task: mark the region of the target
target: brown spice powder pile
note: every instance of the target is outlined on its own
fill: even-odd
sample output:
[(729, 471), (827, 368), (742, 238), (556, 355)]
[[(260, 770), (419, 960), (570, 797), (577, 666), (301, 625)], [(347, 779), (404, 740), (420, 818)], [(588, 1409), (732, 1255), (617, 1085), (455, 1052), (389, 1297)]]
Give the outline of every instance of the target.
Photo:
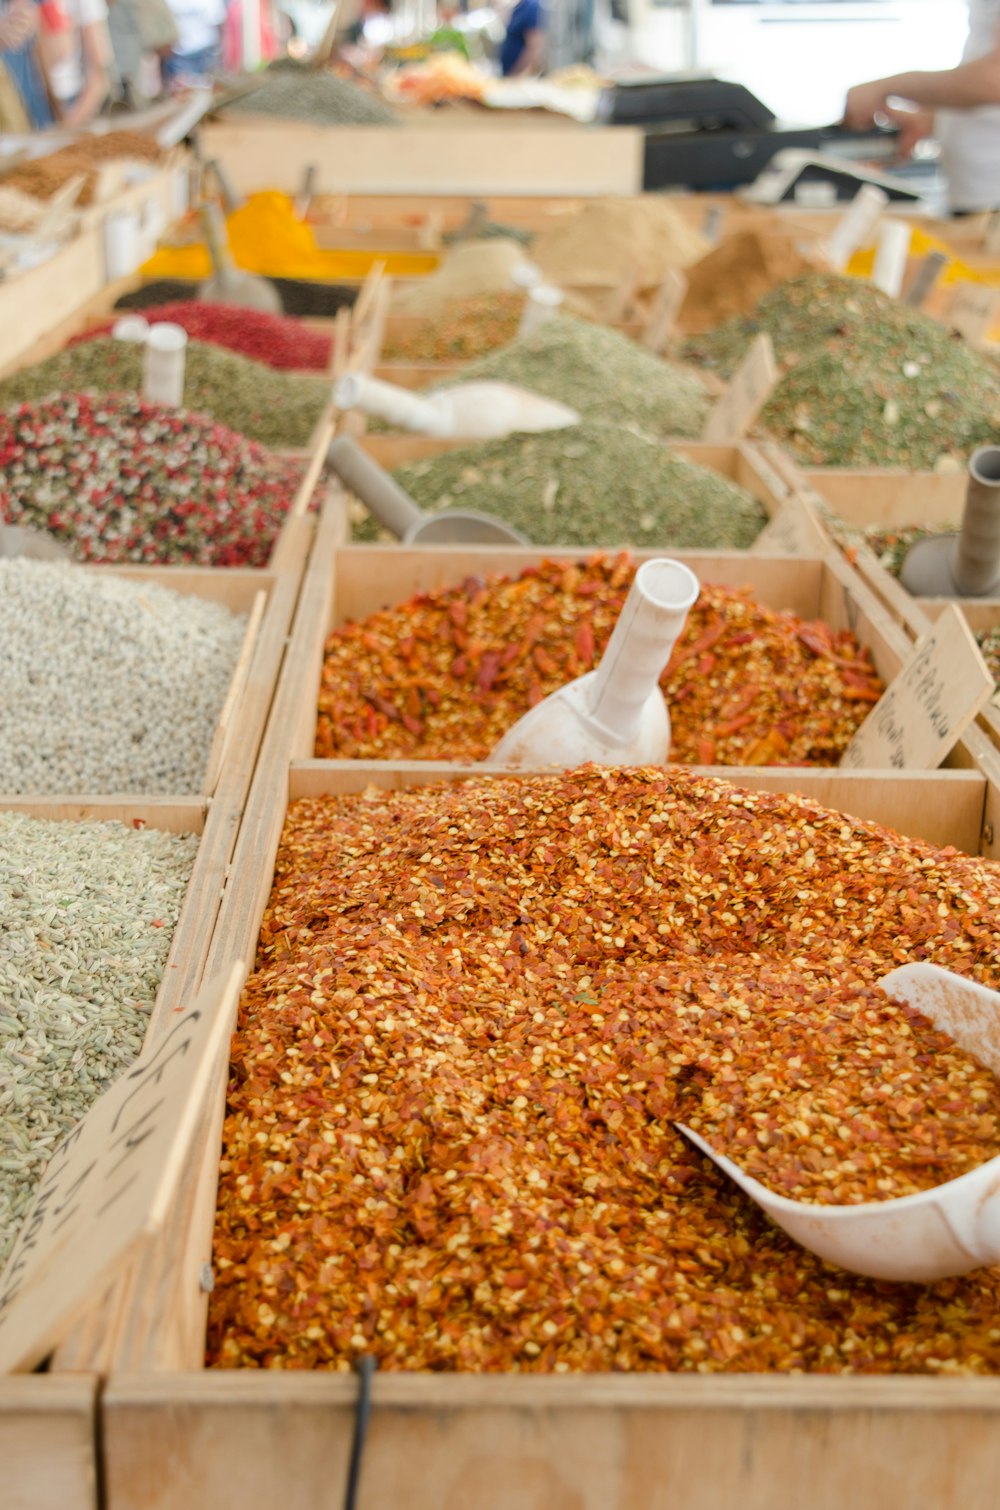
[(733, 316), (750, 313), (763, 296), (785, 280), (810, 271), (812, 265), (798, 249), (793, 237), (777, 232), (745, 231), (729, 237), (686, 271), (688, 289), (678, 317), (678, 328), (686, 334), (696, 334), (710, 330)]
[(4, 180), (4, 185), (40, 199), (49, 199), (71, 178), (79, 173), (86, 173), (86, 181), (77, 202), (81, 207), (91, 203), (97, 182), (98, 170), (107, 163), (114, 161), (158, 162), (164, 154), (154, 139), (139, 132), (125, 131), (111, 131), (106, 133), (86, 137), (46, 156), (31, 160), (14, 169)]
[[(548, 560), (518, 577), (472, 578), (335, 630), (326, 644), (315, 751), (319, 758), (483, 760), (517, 719), (546, 695), (597, 665), (635, 573), (629, 556), (596, 556), (578, 566)], [(757, 605), (748, 591), (705, 584), (661, 680), (672, 721), (671, 760), (691, 765), (835, 764), (883, 688), (867, 654), (852, 635)]]
[(746, 792), (709, 777), (587, 767), (573, 773), (293, 803), (234, 1044), (216, 1232), (208, 1359), (213, 1365), (344, 1369), (364, 1350), (391, 1369), (988, 1372), (1000, 1371), (1000, 1268), (925, 1287), (867, 1281), (822, 1264), (791, 1241), (671, 1127), (676, 1117), (698, 1125), (740, 1157), (745, 1129), (765, 1129), (767, 1182), (796, 1190), (803, 1165), (820, 1199), (889, 1198), (957, 1175), (1000, 1152), (999, 1086), (916, 1014), (892, 1006), (874, 986), (897, 963), (925, 958), (991, 985), (1000, 984), (1000, 874), (992, 864), (900, 837), (794, 797)]

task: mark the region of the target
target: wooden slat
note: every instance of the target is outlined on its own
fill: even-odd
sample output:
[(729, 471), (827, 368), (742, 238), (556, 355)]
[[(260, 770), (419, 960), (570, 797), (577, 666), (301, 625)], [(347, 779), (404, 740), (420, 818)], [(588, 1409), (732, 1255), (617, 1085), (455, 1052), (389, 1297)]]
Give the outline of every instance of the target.
[[(994, 1380), (949, 1379), (594, 1376), (556, 1377), (385, 1374), (374, 1380), (373, 1411), (361, 1478), (359, 1510), (618, 1510), (876, 1510), (992, 1510), (1000, 1461), (1000, 1383)], [(212, 1510), (231, 1503), (245, 1510), (307, 1510), (339, 1502), (350, 1452), (357, 1386), (352, 1376), (266, 1372), (111, 1380), (104, 1402), (108, 1510)]]
[(3, 1465), (0, 1500), (5, 1510), (98, 1510), (97, 1377), (91, 1373), (55, 1378), (44, 1373), (0, 1378), (0, 1459)]

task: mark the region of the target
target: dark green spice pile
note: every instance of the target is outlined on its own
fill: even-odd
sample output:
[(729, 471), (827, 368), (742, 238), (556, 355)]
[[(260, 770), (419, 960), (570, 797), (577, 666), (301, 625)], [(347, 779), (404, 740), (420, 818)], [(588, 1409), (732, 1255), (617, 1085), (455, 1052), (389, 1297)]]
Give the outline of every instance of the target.
[[(313, 282), (305, 280), (272, 277), (267, 280), (275, 287), (281, 297), (284, 314), (292, 316), (321, 318), (335, 316), (339, 308), (353, 306), (359, 291), (359, 285)], [(191, 280), (161, 279), (151, 281), (121, 296), (114, 305), (115, 310), (140, 310), (154, 308), (163, 304), (193, 298), (199, 285)]]
[(832, 275), (812, 273), (785, 282), (762, 298), (753, 314), (728, 321), (713, 332), (691, 339), (684, 355), (728, 377), (760, 330), (770, 333), (779, 362), (787, 369), (762, 414), (759, 427), (788, 446), (801, 460), (820, 465), (932, 468), (943, 454), (964, 458), (978, 446), (995, 440), (1000, 430), (1000, 370), (935, 320), (896, 302), (868, 284)]
[[(282, 372), (214, 345), (193, 341), (187, 345), (185, 375), (185, 408), (211, 417), (228, 428), (272, 448), (291, 449), (304, 447), (329, 397), (329, 381), (324, 377)], [(0, 409), (65, 392), (136, 392), (142, 387), (143, 351), (141, 346), (107, 337), (75, 345), (0, 382)]]
[(364, 125), (389, 126), (398, 124), (396, 115), (374, 94), (361, 89), (356, 85), (327, 73), (317, 73), (300, 68), (267, 71), (261, 83), (250, 92), (222, 108), (221, 115), (240, 114), (269, 115), (286, 119), (328, 125)]
[(652, 436), (700, 436), (711, 402), (696, 375), (652, 356), (619, 332), (568, 317), (546, 322), (532, 334), (482, 358), (463, 371), (463, 380), (491, 379), (515, 383), (573, 407), (585, 417), (632, 426)]
[[(513, 436), (462, 448), (400, 467), (393, 475), (425, 511), (457, 507), (480, 509), (506, 519), (536, 544), (746, 549), (767, 521), (763, 508), (749, 493), (718, 475), (674, 455), (666, 446), (616, 426), (591, 422), (569, 429)], [(376, 538), (376, 530), (368, 520), (357, 529), (360, 538)]]

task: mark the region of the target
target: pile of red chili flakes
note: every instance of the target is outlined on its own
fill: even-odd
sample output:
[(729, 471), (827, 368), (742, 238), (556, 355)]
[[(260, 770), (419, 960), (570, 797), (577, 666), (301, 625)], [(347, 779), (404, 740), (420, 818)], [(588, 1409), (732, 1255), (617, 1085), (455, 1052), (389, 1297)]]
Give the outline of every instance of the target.
[(214, 1366), (346, 1369), (364, 1351), (390, 1369), (969, 1372), (1000, 1371), (1000, 1268), (924, 1287), (867, 1281), (823, 1264), (796, 1245), (673, 1130), (675, 1117), (699, 1127), (776, 1187), (839, 1203), (905, 1194), (962, 1173), (1000, 1151), (999, 1084), (918, 1015), (886, 1000), (875, 982), (898, 963), (925, 958), (996, 987), (1000, 979), (1000, 872), (990, 863), (925, 845), (790, 796), (756, 793), (686, 771), (581, 769), (574, 772), (293, 803), (234, 1044), (217, 1219), (208, 1358)]
[[(580, 565), (547, 560), (517, 577), (472, 578), (336, 629), (325, 646), (315, 753), (319, 758), (482, 760), (523, 713), (567, 681), (592, 669), (600, 658), (634, 575), (634, 563), (625, 554), (593, 557)], [(699, 765), (835, 764), (884, 688), (866, 651), (852, 634), (757, 604), (748, 590), (704, 585), (660, 683), (672, 714), (672, 761)]]

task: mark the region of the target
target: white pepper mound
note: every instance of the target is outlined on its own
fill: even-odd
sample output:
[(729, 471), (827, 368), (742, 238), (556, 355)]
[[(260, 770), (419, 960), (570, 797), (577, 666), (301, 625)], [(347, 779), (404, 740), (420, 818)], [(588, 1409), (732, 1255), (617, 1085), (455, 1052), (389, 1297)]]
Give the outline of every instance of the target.
[(92, 569), (19, 559), (0, 561), (0, 793), (191, 794), (200, 791), (215, 730), (245, 633), (245, 617), (212, 602), (153, 584), (142, 584), (96, 573)]
[(194, 861), (198, 839), (112, 822), (59, 822), (0, 812), (0, 1263), (5, 1261), (43, 1170), (58, 1143), (140, 1051)]

